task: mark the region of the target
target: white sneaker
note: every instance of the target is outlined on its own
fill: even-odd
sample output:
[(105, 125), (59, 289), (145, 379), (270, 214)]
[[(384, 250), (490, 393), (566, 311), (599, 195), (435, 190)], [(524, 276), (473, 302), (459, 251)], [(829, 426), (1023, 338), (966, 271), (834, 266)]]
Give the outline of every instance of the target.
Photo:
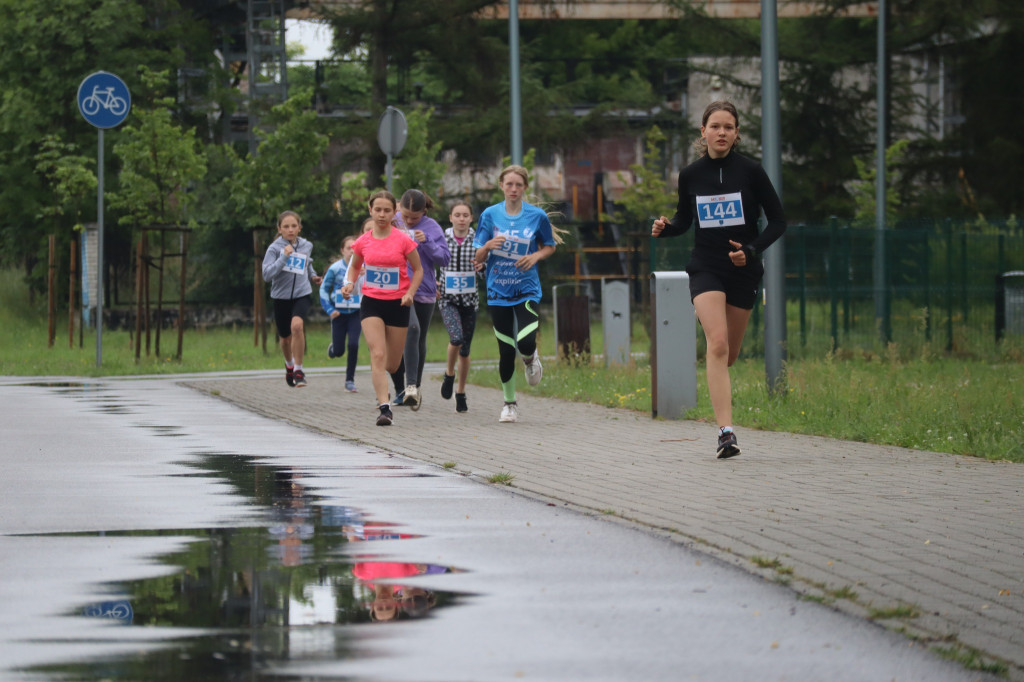
[(404, 404), (410, 407), (414, 411), (420, 410), (421, 402), (421, 397), (417, 386), (413, 385), (410, 385), (406, 387)]
[(505, 403), (503, 407), (499, 418), (499, 422), (504, 423), (513, 423), (518, 421), (518, 408), (517, 404), (513, 402), (514, 403)]
[(539, 384), (543, 375), (543, 368), (539, 357), (539, 353), (536, 349), (529, 362), (524, 357), (525, 370), (527, 381), (530, 386), (535, 386)]

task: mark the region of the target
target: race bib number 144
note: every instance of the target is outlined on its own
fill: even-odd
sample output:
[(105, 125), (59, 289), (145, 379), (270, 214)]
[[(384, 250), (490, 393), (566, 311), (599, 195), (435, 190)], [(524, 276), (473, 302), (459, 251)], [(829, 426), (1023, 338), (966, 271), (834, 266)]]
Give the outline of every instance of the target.
[(745, 221), (741, 193), (737, 192), (728, 194), (696, 197), (696, 205), (698, 216), (698, 223), (701, 228), (711, 228), (744, 225)]

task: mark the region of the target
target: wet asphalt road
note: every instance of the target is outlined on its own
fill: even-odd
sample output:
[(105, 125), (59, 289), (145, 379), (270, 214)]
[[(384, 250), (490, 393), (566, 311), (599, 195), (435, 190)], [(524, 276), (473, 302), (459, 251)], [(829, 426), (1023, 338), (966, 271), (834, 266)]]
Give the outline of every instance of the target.
[[(794, 592), (653, 534), (525, 497), (436, 467), (256, 415), (163, 379), (102, 380), (8, 379), (0, 382), (3, 439), (0, 511), (0, 680), (55, 679), (52, 665), (69, 665), (78, 679), (252, 679), (441, 680), (983, 680), (890, 631), (799, 598)], [(354, 575), (359, 564), (445, 568), (395, 580), (377, 580), (374, 589), (391, 582), (440, 596), (427, 617), (368, 623), (370, 592)], [(241, 587), (250, 603), (258, 602), (256, 584), (276, 596), (245, 612), (250, 620), (226, 623), (214, 619), (239, 604), (227, 588), (208, 590), (190, 604), (191, 612), (212, 614), (209, 623), (178, 616), (183, 625), (146, 625), (167, 621), (141, 587), (159, 579), (182, 590), (197, 583)], [(131, 624), (80, 615), (91, 605), (128, 602), (136, 614)], [(191, 547), (210, 575), (192, 581), (180, 559)], [(240, 566), (224, 560), (243, 538), (259, 545)], [(385, 539), (366, 551), (371, 528), (383, 528)]]

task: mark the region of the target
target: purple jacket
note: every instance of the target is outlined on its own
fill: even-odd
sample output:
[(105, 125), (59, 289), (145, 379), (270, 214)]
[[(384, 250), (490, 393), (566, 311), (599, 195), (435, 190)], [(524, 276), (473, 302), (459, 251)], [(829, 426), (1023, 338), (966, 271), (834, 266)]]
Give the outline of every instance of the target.
[(413, 231), (420, 230), (425, 234), (426, 238), (424, 242), (417, 242), (417, 250), (420, 257), (424, 272), (422, 281), (414, 296), (414, 301), (421, 303), (433, 303), (437, 298), (436, 270), (440, 267), (445, 267), (449, 264), (451, 256), (447, 241), (442, 228), (436, 221), (427, 216), (422, 217), (418, 223), (412, 228), (406, 228), (401, 220), (401, 214), (397, 214), (395, 224), (406, 231), (412, 236)]

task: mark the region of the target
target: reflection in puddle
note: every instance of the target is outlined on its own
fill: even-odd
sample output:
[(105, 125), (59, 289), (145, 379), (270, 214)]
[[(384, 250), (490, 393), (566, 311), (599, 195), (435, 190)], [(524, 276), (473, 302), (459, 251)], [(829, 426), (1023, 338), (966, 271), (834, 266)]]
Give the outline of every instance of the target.
[(174, 437), (178, 437), (186, 435), (185, 431), (181, 427), (172, 425), (161, 425), (149, 423), (140, 423), (133, 425), (137, 428), (144, 428), (154, 431), (159, 436)]
[[(423, 563), (380, 561), (372, 543), (416, 538), (395, 524), (373, 520), (352, 507), (329, 504), (309, 490), (307, 473), (259, 464), (254, 458), (206, 454), (191, 466), (227, 482), (265, 511), (250, 527), (147, 531), (114, 531), (72, 534), (80, 536), (175, 537), (192, 539), (174, 552), (157, 558), (158, 562), (176, 568), (170, 575), (107, 585), (95, 603), (83, 606), (78, 615), (108, 619), (133, 627), (145, 626), (169, 628), (160, 648), (130, 657), (36, 668), (36, 672), (61, 680), (211, 680), (258, 679), (285, 662), (331, 660), (353, 656), (351, 631), (341, 626), (424, 618), (437, 609), (457, 604), (464, 595), (426, 589), (416, 578), (458, 571), (450, 567)], [(177, 635), (171, 628), (205, 629), (212, 633), (198, 637)]]

